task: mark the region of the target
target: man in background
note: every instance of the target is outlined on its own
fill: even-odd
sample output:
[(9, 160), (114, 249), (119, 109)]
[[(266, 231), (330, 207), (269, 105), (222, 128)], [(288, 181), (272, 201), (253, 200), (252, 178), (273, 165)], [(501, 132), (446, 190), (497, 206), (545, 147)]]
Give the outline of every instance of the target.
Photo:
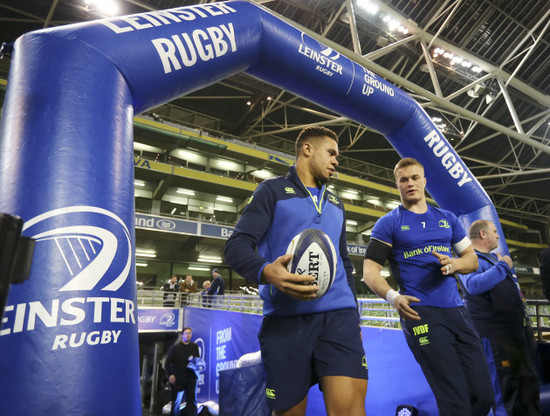
[(498, 247), (499, 236), (495, 224), (487, 220), (478, 220), (471, 224), (469, 236), (478, 257), (479, 267), (477, 271), (465, 275), (459, 274), (466, 306), (482, 341), (493, 384), (496, 409), (495, 416), (537, 416), (542, 415), (539, 400), (539, 382), (528, 350), (531, 340), (527, 340), (524, 329), (527, 317), (523, 301), (520, 295), (518, 283), (512, 272), (513, 262), (509, 256), (491, 252)]
[(174, 307), (178, 291), (179, 293), (179, 286), (177, 280), (177, 275), (173, 274), (170, 277), (169, 281), (163, 285), (162, 290), (164, 291), (163, 300), (163, 306), (168, 307)]
[(167, 354), (165, 364), (165, 371), (169, 376), (168, 380), (172, 391), (172, 415), (176, 416), (180, 414), (176, 404), (178, 393), (184, 390), (186, 404), (184, 414), (186, 416), (195, 416), (197, 411), (196, 398), (197, 377), (195, 372), (188, 367), (190, 361), (195, 357), (200, 358), (199, 346), (195, 343), (191, 342), (192, 332), (190, 327), (184, 328), (179, 341), (171, 347)]
[(225, 283), (223, 278), (216, 267), (212, 271), (212, 277), (213, 279), (207, 293), (210, 297), (210, 299), (214, 305), (220, 304), (221, 300), (216, 298), (219, 296), (223, 296), (225, 292)]
[(184, 280), (180, 283), (180, 292), (182, 293), (182, 297), (181, 301), (182, 305), (183, 306), (188, 304), (188, 298), (189, 294), (198, 292), (198, 289), (197, 284), (193, 279), (192, 275), (187, 275)]

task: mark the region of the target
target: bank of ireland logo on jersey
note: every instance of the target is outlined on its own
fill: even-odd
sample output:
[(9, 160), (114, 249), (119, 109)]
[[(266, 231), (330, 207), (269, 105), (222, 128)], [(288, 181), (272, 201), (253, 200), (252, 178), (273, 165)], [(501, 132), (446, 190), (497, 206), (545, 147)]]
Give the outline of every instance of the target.
[(127, 226), (116, 214), (101, 208), (89, 206), (71, 206), (46, 212), (26, 221), (23, 232), (36, 241), (33, 271), (36, 275), (25, 302), (7, 306), (0, 336), (37, 330), (48, 339), (52, 350), (118, 343), (125, 324), (136, 325), (134, 293), (128, 281), (132, 263), (132, 248), (131, 235)]

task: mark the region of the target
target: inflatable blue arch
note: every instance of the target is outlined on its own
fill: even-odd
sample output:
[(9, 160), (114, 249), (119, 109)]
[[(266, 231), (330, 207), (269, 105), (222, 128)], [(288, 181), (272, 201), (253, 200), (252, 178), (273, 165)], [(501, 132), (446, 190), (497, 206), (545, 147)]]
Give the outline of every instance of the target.
[[(29, 33), (15, 41), (0, 133), (0, 211), (20, 215), (25, 222), (24, 234), (38, 240), (30, 280), (11, 289), (0, 332), (0, 413), (8, 415), (50, 414), (65, 415), (115, 415), (140, 413), (138, 342), (135, 308), (133, 161), (133, 116), (163, 103), (243, 71), (383, 133), (400, 155), (417, 158), (426, 168), (429, 192), (441, 207), (457, 213), (466, 229), (475, 219), (486, 218), (499, 224), (497, 213), (484, 190), (428, 116), (411, 97), (368, 70), (255, 4), (242, 1), (197, 5), (71, 25)], [(501, 251), (508, 252), (499, 226)]]

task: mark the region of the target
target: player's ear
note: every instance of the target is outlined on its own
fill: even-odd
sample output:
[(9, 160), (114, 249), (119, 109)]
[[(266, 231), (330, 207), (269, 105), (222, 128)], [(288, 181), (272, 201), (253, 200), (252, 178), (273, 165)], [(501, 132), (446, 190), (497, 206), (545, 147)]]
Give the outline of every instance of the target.
[(306, 141), (302, 146), (302, 150), (304, 155), (309, 156), (310, 156), (313, 150), (312, 148), (312, 144), (311, 143)]

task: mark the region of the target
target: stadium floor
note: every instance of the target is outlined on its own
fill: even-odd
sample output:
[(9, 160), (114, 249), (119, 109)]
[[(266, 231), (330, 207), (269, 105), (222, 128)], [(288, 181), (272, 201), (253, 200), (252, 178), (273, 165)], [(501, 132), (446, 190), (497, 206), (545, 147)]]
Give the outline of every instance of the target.
[(148, 407), (147, 409), (143, 409), (142, 412), (142, 416), (159, 416), (162, 414), (160, 413), (153, 413), (149, 412), (149, 411)]

